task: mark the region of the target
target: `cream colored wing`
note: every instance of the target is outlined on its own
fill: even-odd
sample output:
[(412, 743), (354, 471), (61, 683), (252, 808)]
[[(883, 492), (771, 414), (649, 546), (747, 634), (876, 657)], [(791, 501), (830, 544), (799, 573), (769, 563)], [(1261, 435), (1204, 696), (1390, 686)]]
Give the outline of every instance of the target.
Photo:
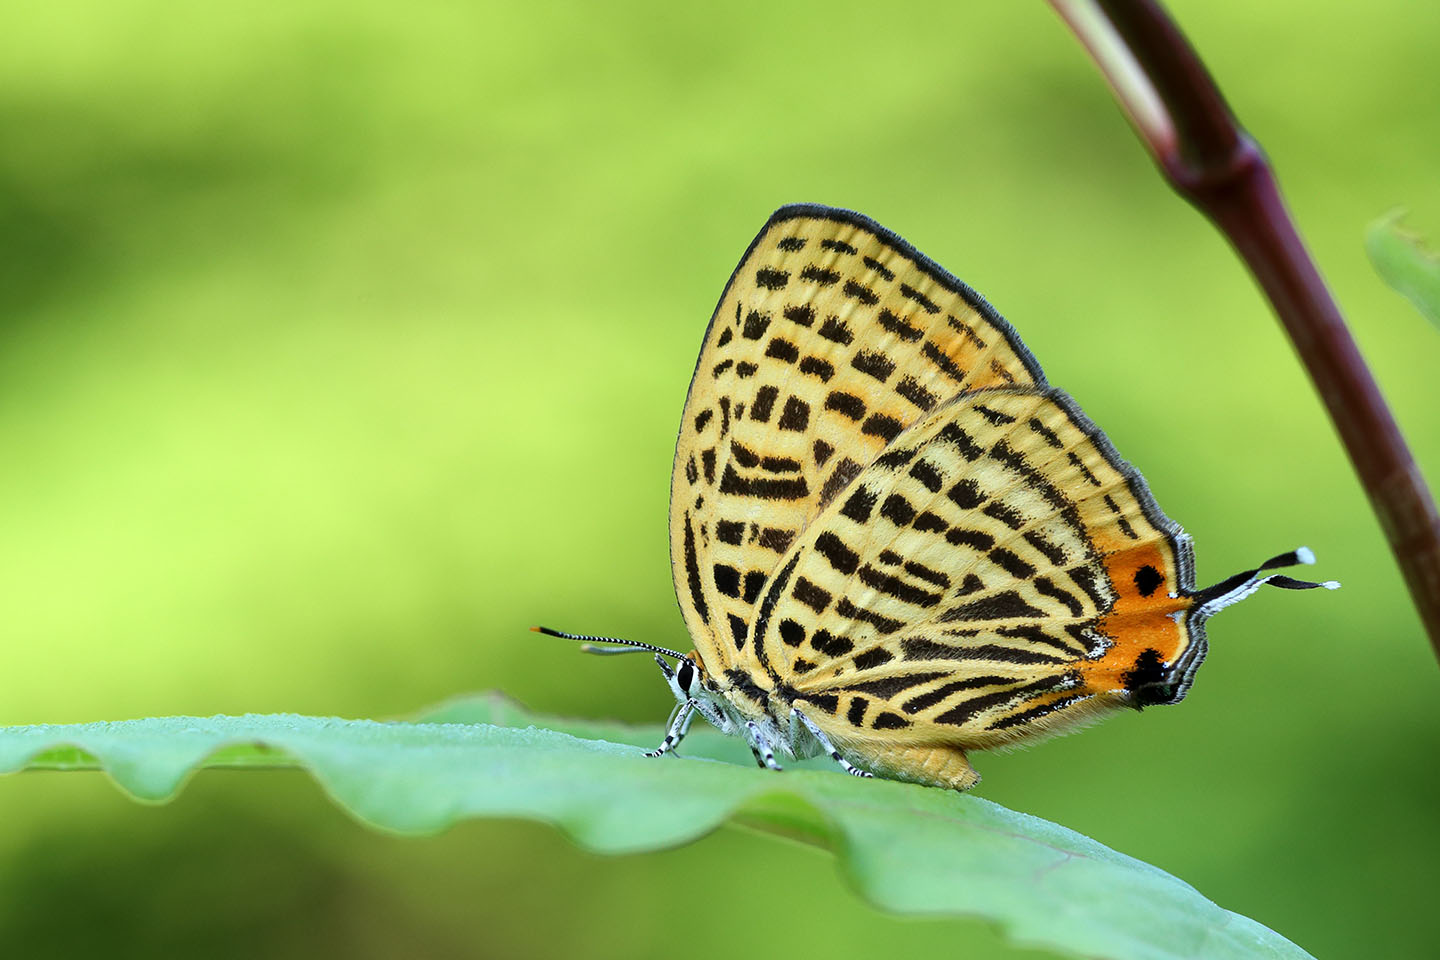
[(942, 744), (968, 749), (999, 745), (1062, 725), (1099, 707), (1164, 702), (1151, 687), (1180, 696), (1203, 652), (1203, 633), (1189, 630), (1193, 577), (1188, 538), (1157, 508), (1143, 481), (1063, 392), (1046, 386), (969, 392), (937, 407), (900, 436), (798, 539), (764, 593), (745, 670), (807, 704), (810, 715), (838, 743)]
[(707, 331), (685, 405), (672, 473), (670, 519), (672, 567), (680, 606), (700, 657), (712, 673), (721, 673), (743, 655), (757, 602), (778, 565), (819, 512), (838, 497), (894, 438), (929, 409), (964, 390), (990, 386), (1044, 383), (1041, 371), (1012, 329), (980, 296), (886, 229), (853, 212), (815, 206), (790, 206), (777, 211), (753, 242), (724, 291)]

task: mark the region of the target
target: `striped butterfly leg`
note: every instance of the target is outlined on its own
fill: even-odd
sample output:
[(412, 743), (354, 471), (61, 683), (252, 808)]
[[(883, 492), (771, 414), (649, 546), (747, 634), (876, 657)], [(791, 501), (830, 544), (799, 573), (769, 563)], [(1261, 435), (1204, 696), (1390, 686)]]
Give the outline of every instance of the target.
[(872, 778), (873, 774), (857, 767), (847, 760), (818, 726), (797, 707), (793, 707), (791, 714), (791, 731), (792, 741), (797, 738), (798, 731), (797, 727), (803, 727), (844, 771), (852, 776)]
[[(667, 728), (667, 734), (658, 748), (645, 753), (645, 757), (659, 757), (674, 750), (687, 734), (699, 702), (693, 697), (682, 702), (673, 713)], [(656, 654), (655, 660), (667, 682), (673, 683), (676, 673), (662, 656)]]
[(676, 709), (666, 735), (659, 747), (643, 754), (647, 757), (659, 757), (675, 750), (688, 732), (689, 727), (698, 703), (694, 698), (687, 700)]
[(773, 747), (759, 725), (752, 721), (747, 721), (745, 725), (746, 736), (758, 765), (769, 770), (778, 771), (784, 769), (776, 760)]

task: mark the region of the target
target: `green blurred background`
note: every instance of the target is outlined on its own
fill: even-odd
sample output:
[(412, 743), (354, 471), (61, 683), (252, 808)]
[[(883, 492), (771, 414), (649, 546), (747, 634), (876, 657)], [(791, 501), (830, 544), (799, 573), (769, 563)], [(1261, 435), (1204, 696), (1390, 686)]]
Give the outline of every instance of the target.
[[(1336, 595), (1263, 592), (1213, 624), (1211, 656), (1188, 700), (1019, 753), (980, 756), (981, 796), (1064, 824), (1165, 869), (1322, 956), (1421, 956), (1433, 949), (1440, 852), (1440, 674), (1355, 478), (1289, 345), (1225, 243), (1165, 187), (1077, 45), (1043, 4), (421, 4), (194, 5), (90, 0), (10, 9), (0, 49), (0, 723), (259, 711), (395, 717), (461, 692), (497, 688), (545, 712), (644, 721), (664, 719), (670, 697), (646, 662), (604, 662), (524, 631), (533, 621), (683, 646), (667, 561), (666, 496), (675, 427), (703, 328), (728, 273), (772, 208), (800, 199), (852, 206), (892, 227), (990, 297), (1195, 536), (1203, 582), (1303, 542), (1346, 587)], [(330, 807), (302, 774), (207, 773), (168, 808), (134, 806), (97, 775), (27, 775), (0, 780), (0, 939), (8, 955), (461, 957), (799, 954), (1024, 956), (976, 921), (891, 919), (858, 902), (823, 854), (733, 829), (664, 855), (599, 859), (539, 825), (483, 821), (423, 841), (374, 835)], [(1366, 222), (1403, 203), (1414, 227), (1440, 233), (1439, 5), (1387, 0), (1350, 6), (1185, 0), (1173, 8), (1276, 165), (1297, 218), (1430, 478), (1440, 480), (1439, 336), (1371, 273), (1360, 242)]]

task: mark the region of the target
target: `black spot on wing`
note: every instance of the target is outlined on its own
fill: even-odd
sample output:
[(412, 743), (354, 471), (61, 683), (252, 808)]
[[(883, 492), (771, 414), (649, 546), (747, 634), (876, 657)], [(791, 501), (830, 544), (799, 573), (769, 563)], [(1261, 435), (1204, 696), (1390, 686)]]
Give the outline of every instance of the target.
[(889, 450), (874, 461), (876, 466), (892, 470), (900, 468), (911, 462), (918, 454), (918, 449), (913, 447), (906, 447)]
[(822, 487), (819, 499), (818, 506), (823, 508), (864, 471), (862, 465), (847, 457), (840, 460)]
[(905, 342), (916, 342), (923, 336), (923, 331), (913, 326), (905, 319), (900, 317), (887, 309), (882, 309), (877, 317), (877, 321), (880, 326)]
[(823, 614), (833, 598), (831, 593), (815, 584), (802, 576), (798, 579), (792, 592), (795, 599), (809, 607), (817, 614)]
[(743, 337), (753, 340), (759, 340), (764, 334), (770, 323), (770, 316), (753, 309), (746, 317), (741, 332)]
[(765, 353), (766, 357), (780, 360), (787, 363), (795, 363), (799, 358), (799, 352), (797, 347), (789, 341), (776, 337), (769, 342)]
[(839, 281), (840, 276), (838, 272), (812, 264), (805, 267), (800, 274), (801, 279), (813, 282), (823, 286), (829, 286)]
[(905, 498), (897, 494), (892, 494), (886, 498), (881, 508), (881, 515), (897, 525), (902, 527), (908, 524), (916, 515), (916, 511)]
[(722, 595), (734, 598), (740, 598), (740, 573), (736, 568), (727, 564), (715, 564), (713, 568), (713, 579), (715, 587)]
[(861, 485), (850, 496), (841, 510), (842, 515), (861, 524), (868, 523), (872, 512), (877, 502), (878, 494)]
[(808, 304), (799, 304), (785, 307), (782, 315), (787, 320), (802, 326), (809, 327), (813, 324), (815, 315), (813, 307)]
[(1154, 566), (1146, 564), (1138, 569), (1134, 576), (1134, 582), (1142, 597), (1148, 597), (1153, 595), (1157, 588), (1164, 583), (1164, 577)]
[(825, 320), (818, 332), (819, 336), (836, 343), (849, 346), (853, 341), (854, 335), (846, 323), (834, 315)]
[(958, 383), (964, 383), (964, 371), (937, 345), (933, 341), (927, 340), (922, 347), (923, 354), (932, 362), (947, 376)]
[(806, 635), (803, 627), (795, 620), (787, 618), (781, 621), (778, 628), (782, 642), (791, 647), (798, 647), (803, 644)]
[(727, 614), (728, 623), (731, 633), (733, 642), (737, 651), (744, 648), (747, 638), (747, 626), (743, 618), (734, 614)]
[(985, 451), (981, 448), (965, 430), (954, 423), (946, 423), (936, 435), (936, 440), (953, 445), (968, 460), (973, 462), (983, 455)]
[(1010, 415), (979, 403), (974, 403), (971, 408), (978, 413), (993, 425), (1007, 425), (1016, 421), (1016, 417)]
[(958, 481), (947, 493), (948, 498), (963, 510), (974, 510), (984, 503), (989, 498), (980, 488), (977, 481), (971, 478), (965, 478)]
[(887, 442), (893, 441), (903, 429), (903, 424), (894, 418), (887, 415), (876, 413), (867, 418), (861, 426), (861, 434), (879, 436)]
[(780, 430), (796, 432), (804, 431), (808, 427), (810, 412), (809, 404), (793, 396), (787, 398), (780, 418), (777, 425)]
[(877, 715), (871, 724), (872, 730), (902, 729), (911, 725), (910, 721), (895, 713), (886, 711)]
[(965, 700), (935, 718), (935, 722), (950, 725), (962, 725), (985, 710), (1010, 703), (1018, 699), (1033, 697), (1073, 682), (1069, 675), (1062, 675), (1043, 678), (1034, 682)]
[(802, 374), (815, 376), (823, 382), (828, 382), (834, 375), (834, 367), (829, 362), (815, 356), (808, 356), (800, 361), (799, 369)]
[(848, 598), (842, 597), (836, 605), (835, 612), (839, 615), (855, 621), (869, 623), (873, 626), (882, 634), (894, 633), (904, 626), (904, 622), (898, 619), (882, 615), (872, 610), (858, 607), (851, 602)]
[(1053, 581), (1046, 577), (1037, 577), (1031, 582), (1038, 593), (1062, 603), (1068, 610), (1072, 616), (1078, 617), (1082, 615), (1084, 608), (1080, 600), (1068, 591), (1057, 586)]
[(887, 281), (893, 281), (895, 278), (895, 273), (878, 260), (869, 256), (863, 257), (863, 263), (882, 277)]
[(756, 270), (755, 281), (758, 286), (765, 289), (782, 289), (788, 282), (790, 274), (786, 271), (767, 267)]
[(708, 605), (705, 600), (695, 542), (694, 529), (690, 515), (686, 512), (684, 526), (683, 551), (687, 580), (687, 585), (692, 605), (703, 622), (709, 623)]
[(757, 541), (758, 545), (779, 554), (783, 554), (794, 540), (795, 534), (794, 530), (766, 527), (761, 531)]
[(883, 384), (893, 372), (895, 368), (895, 363), (882, 353), (877, 351), (870, 352), (862, 351), (856, 353), (851, 362), (852, 366), (857, 370), (868, 375)]
[(758, 422), (768, 422), (772, 412), (774, 404), (778, 396), (778, 388), (772, 385), (765, 385), (756, 394), (750, 414), (750, 420)]
[(956, 527), (951, 529), (944, 535), (947, 542), (957, 546), (962, 545), (971, 547), (981, 551), (988, 551), (994, 546), (994, 539), (989, 534), (982, 531)]
[(814, 545), (816, 550), (827, 559), (832, 567), (841, 573), (846, 575), (854, 573), (859, 563), (859, 556), (852, 550), (837, 536), (832, 532), (826, 531), (817, 538)]
[(1016, 665), (1066, 664), (1071, 659), (1014, 646), (990, 643), (973, 645), (947, 644), (921, 637), (908, 637), (899, 641), (905, 660), (922, 661), (938, 660), (947, 661), (986, 661)]
[(927, 410), (937, 402), (938, 396), (926, 389), (914, 377), (903, 377), (894, 388), (896, 392), (921, 410)]
[(810, 637), (811, 646), (819, 652), (833, 658), (845, 655), (853, 650), (854, 644), (849, 638), (842, 636), (837, 636), (825, 629), (817, 629)]
[(1063, 447), (1063, 443), (1059, 437), (1048, 427), (1036, 417), (1031, 417), (1028, 422), (1028, 426), (1035, 432), (1042, 437), (1049, 446), (1057, 449)]
[(802, 499), (808, 495), (809, 489), (803, 476), (794, 478), (742, 477), (734, 469), (732, 465), (727, 464), (721, 478), (720, 491), (727, 494), (751, 497), (764, 500), (791, 500)]
[(847, 720), (853, 726), (859, 727), (863, 725), (864, 718), (870, 702), (864, 697), (856, 696), (851, 699), (847, 712)]
[(864, 402), (861, 398), (853, 394), (839, 391), (833, 391), (826, 396), (825, 409), (837, 412), (849, 419), (858, 421), (863, 417), (866, 409)]
[(933, 493), (937, 493), (943, 485), (944, 479), (935, 465), (926, 460), (922, 459), (912, 465), (909, 472), (912, 477), (919, 481), (929, 490)]
[(906, 561), (903, 568), (912, 575), (942, 588), (948, 588), (951, 583), (949, 576), (942, 572), (926, 566), (916, 561)]
[(855, 299), (866, 305), (874, 305), (879, 302), (879, 298), (872, 290), (853, 280), (847, 280), (843, 288), (843, 292), (847, 296)]
[(1064, 550), (1044, 537), (1040, 532), (1032, 530), (1024, 533), (1023, 538), (1053, 565), (1059, 567), (1064, 565), (1068, 562), (1068, 558)]
[(857, 670), (865, 671), (884, 664), (894, 659), (894, 655), (889, 651), (881, 647), (876, 647), (855, 656), (853, 662)]
[(884, 699), (890, 699), (903, 692), (914, 687), (947, 676), (945, 672), (916, 672), (902, 674), (848, 685), (845, 689), (849, 691), (864, 693)]
[(989, 724), (988, 729), (1003, 729), (1014, 726), (1020, 726), (1030, 723), (1039, 718), (1090, 698), (1090, 694), (1076, 694), (1047, 702), (1022, 711), (1004, 716)]
[(1015, 590), (998, 592), (954, 607), (941, 614), (937, 619), (942, 622), (969, 621), (990, 621), (1021, 618), (1043, 618), (1044, 612), (1025, 601)]
[(880, 593), (890, 596), (907, 603), (922, 607), (931, 607), (940, 601), (942, 594), (920, 588), (906, 582), (897, 576), (884, 573), (867, 564), (860, 568), (858, 576), (861, 582)]
[(900, 289), (902, 296), (920, 305), (928, 312), (932, 314), (940, 312), (940, 307), (935, 303), (915, 289), (907, 284), (902, 283)]

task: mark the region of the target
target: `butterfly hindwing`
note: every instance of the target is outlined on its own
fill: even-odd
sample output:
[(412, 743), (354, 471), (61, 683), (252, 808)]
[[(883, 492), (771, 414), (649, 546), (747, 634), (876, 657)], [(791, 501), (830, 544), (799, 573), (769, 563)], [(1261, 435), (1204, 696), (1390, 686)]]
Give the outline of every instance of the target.
[(996, 745), (1081, 716), (1096, 706), (1128, 702), (1137, 683), (1156, 680), (1155, 670), (1203, 655), (1203, 637), (1190, 638), (1184, 616), (1192, 584), (1187, 538), (1158, 510), (1141, 480), (1061, 390), (1032, 386), (967, 392), (935, 407), (897, 437), (797, 539), (761, 602), (753, 648), (742, 652), (744, 669), (791, 688), (835, 742), (945, 743), (966, 749)]
[(1040, 369), (1013, 331), (980, 296), (890, 232), (860, 215), (824, 207), (792, 206), (779, 210), (761, 231), (733, 275), (710, 322), (684, 410), (671, 480), (671, 555), (677, 595), (696, 649), (713, 674), (754, 656), (745, 650), (761, 597), (781, 563), (821, 511), (833, 505), (894, 439), (928, 411), (963, 391), (995, 386), (1044, 384)]

